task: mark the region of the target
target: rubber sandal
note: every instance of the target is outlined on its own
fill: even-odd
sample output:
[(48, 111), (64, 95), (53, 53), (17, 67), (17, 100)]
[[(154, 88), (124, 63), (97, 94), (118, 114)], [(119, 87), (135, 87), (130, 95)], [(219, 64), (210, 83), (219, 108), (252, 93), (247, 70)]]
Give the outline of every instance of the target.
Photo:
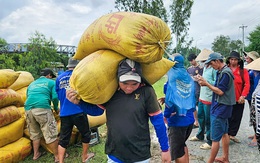
[(68, 158), (69, 156), (69, 154), (67, 152), (64, 157), (64, 158)]
[(83, 163), (88, 163), (90, 159), (91, 159), (96, 155), (93, 153), (88, 153), (88, 157), (87, 158)]
[(200, 148), (201, 149), (207, 150), (212, 148), (211, 147), (208, 143), (207, 143), (205, 143), (201, 145)]
[(36, 158), (32, 160), (37, 160), (42, 156), (46, 154), (46, 151), (42, 151), (44, 152), (40, 152), (39, 156)]
[(188, 140), (193, 141), (202, 141), (195, 136), (192, 137)]
[(230, 141), (231, 140), (236, 143), (240, 143), (240, 140), (235, 137), (230, 137)]
[(247, 145), (250, 147), (257, 147), (257, 142), (251, 142)]

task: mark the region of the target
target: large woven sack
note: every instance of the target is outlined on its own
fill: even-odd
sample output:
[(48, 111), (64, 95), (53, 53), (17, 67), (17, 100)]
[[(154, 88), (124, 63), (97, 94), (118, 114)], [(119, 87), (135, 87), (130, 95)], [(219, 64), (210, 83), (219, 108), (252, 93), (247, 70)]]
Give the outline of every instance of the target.
[(21, 117), (25, 117), (25, 109), (23, 105), (22, 107), (18, 107), (16, 108), (20, 111)]
[[(100, 50), (86, 57), (78, 64), (74, 70), (70, 79), (70, 86), (77, 91), (81, 99), (87, 102), (94, 104), (102, 104), (108, 101), (112, 96), (115, 92), (118, 87), (117, 70), (119, 62), (124, 58), (119, 54), (113, 51), (107, 50)], [(157, 81), (164, 75), (168, 72), (168, 70), (175, 64), (171, 61), (163, 58), (159, 61), (153, 63), (147, 64), (142, 63), (141, 65), (143, 70), (143, 75), (147, 80), (151, 84), (153, 84)]]
[(23, 105), (23, 102), (21, 97), (20, 94), (19, 94), (15, 91), (11, 89), (0, 89), (0, 108), (7, 106), (14, 105), (18, 107)]
[(14, 71), (9, 69), (1, 69), (0, 72), (0, 88), (6, 88), (13, 84), (17, 79), (18, 78), (20, 73)]
[(24, 106), (24, 104), (27, 98), (27, 94), (26, 96), (28, 86), (21, 88), (15, 91), (21, 96), (22, 101), (22, 105), (20, 106)]
[(169, 70), (171, 68), (174, 66), (174, 62), (171, 61), (167, 59), (163, 58), (161, 60), (150, 64), (141, 64), (143, 76), (148, 80), (150, 84), (154, 84), (155, 83), (163, 77)]
[(13, 122), (19, 119), (20, 117), (21, 119), (21, 114), (19, 110), (16, 106), (6, 106), (8, 107), (1, 108), (0, 111), (0, 127), (4, 126)]
[(9, 88), (10, 88), (16, 91), (17, 90), (21, 89), (21, 88), (29, 86), (30, 83), (34, 81), (34, 78), (30, 72), (24, 71), (16, 71), (21, 74), (19, 76), (17, 79), (13, 84), (8, 87)]
[(98, 116), (93, 116), (87, 115), (88, 117), (89, 124), (90, 128), (98, 127), (101, 126), (106, 123), (106, 113), (104, 110), (104, 113), (102, 115)]
[(24, 137), (23, 137), (18, 140), (14, 142), (0, 148), (0, 163), (15, 163), (19, 162), (23, 160), (28, 156), (30, 155), (32, 150), (31, 141), (28, 139)]
[(141, 13), (129, 12), (116, 12), (105, 15), (101, 17), (95, 21), (84, 31), (78, 44), (77, 50), (74, 58), (78, 59), (82, 59), (86, 56), (98, 50), (105, 49), (113, 50), (117, 52), (126, 57), (141, 63), (149, 63), (157, 61), (161, 59), (167, 46), (171, 36), (169, 28), (166, 23), (159, 18), (154, 16)]
[(81, 60), (78, 65), (74, 69), (70, 79), (70, 85), (73, 89), (77, 91), (81, 99), (87, 102), (94, 104), (101, 104), (107, 102), (111, 97), (114, 93), (118, 87), (117, 82), (116, 72), (119, 62), (125, 58), (119, 54), (113, 51), (107, 50), (100, 50), (95, 52)]
[(23, 135), (25, 120), (22, 116), (21, 118), (9, 124), (2, 127), (0, 127), (0, 147), (2, 147), (10, 143), (14, 142), (22, 137)]

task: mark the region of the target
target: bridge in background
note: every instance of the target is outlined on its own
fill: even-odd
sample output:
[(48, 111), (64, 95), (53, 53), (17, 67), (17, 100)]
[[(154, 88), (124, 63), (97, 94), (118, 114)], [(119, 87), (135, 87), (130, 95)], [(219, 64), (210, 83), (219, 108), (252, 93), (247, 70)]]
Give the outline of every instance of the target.
[[(0, 45), (0, 54), (3, 53), (22, 53), (27, 52), (28, 46), (30, 44), (24, 43), (10, 43), (6, 45)], [(56, 49), (57, 53), (64, 54), (70, 56), (72, 56), (76, 51), (77, 46), (76, 48), (76, 46), (64, 45), (57, 45)]]

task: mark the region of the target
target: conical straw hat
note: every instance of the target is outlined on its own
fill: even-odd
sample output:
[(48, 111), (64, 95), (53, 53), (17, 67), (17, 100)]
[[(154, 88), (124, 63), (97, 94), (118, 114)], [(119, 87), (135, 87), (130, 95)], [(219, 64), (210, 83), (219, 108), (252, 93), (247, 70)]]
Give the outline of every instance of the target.
[(246, 55), (244, 56), (247, 56), (253, 59), (253, 60), (257, 60), (255, 59), (259, 58), (259, 54), (255, 51), (250, 51), (252, 52), (242, 52)]
[(213, 51), (209, 50), (205, 48), (205, 49), (202, 50), (198, 55), (195, 60), (198, 61), (203, 61), (207, 60), (210, 54), (214, 52)]
[(245, 65), (245, 68), (248, 69), (259, 71), (260, 71), (260, 58), (257, 59), (247, 65)]

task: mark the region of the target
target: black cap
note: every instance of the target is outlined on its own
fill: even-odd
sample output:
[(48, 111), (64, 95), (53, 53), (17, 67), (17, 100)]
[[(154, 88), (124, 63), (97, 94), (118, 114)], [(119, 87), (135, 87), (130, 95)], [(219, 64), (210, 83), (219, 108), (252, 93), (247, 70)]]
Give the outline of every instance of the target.
[(240, 56), (240, 54), (238, 52), (234, 51), (232, 51), (227, 59), (229, 60), (231, 58), (235, 58), (239, 60), (241, 59)]
[(138, 74), (141, 78), (142, 82), (143, 82), (147, 85), (151, 85), (143, 76), (142, 71), (141, 64), (132, 60), (131, 60), (127, 58), (123, 60), (119, 63), (119, 65), (117, 75), (120, 80), (120, 76), (121, 76), (130, 72), (136, 74), (134, 75)]
[(41, 72), (41, 76), (46, 76), (50, 74), (52, 77), (53, 78), (57, 77), (56, 76), (53, 71), (49, 68), (44, 68), (46, 69), (42, 69)]
[(196, 59), (197, 56), (196, 55), (192, 53), (192, 54), (189, 55), (187, 59), (189, 60), (187, 61), (191, 61), (195, 59)]

